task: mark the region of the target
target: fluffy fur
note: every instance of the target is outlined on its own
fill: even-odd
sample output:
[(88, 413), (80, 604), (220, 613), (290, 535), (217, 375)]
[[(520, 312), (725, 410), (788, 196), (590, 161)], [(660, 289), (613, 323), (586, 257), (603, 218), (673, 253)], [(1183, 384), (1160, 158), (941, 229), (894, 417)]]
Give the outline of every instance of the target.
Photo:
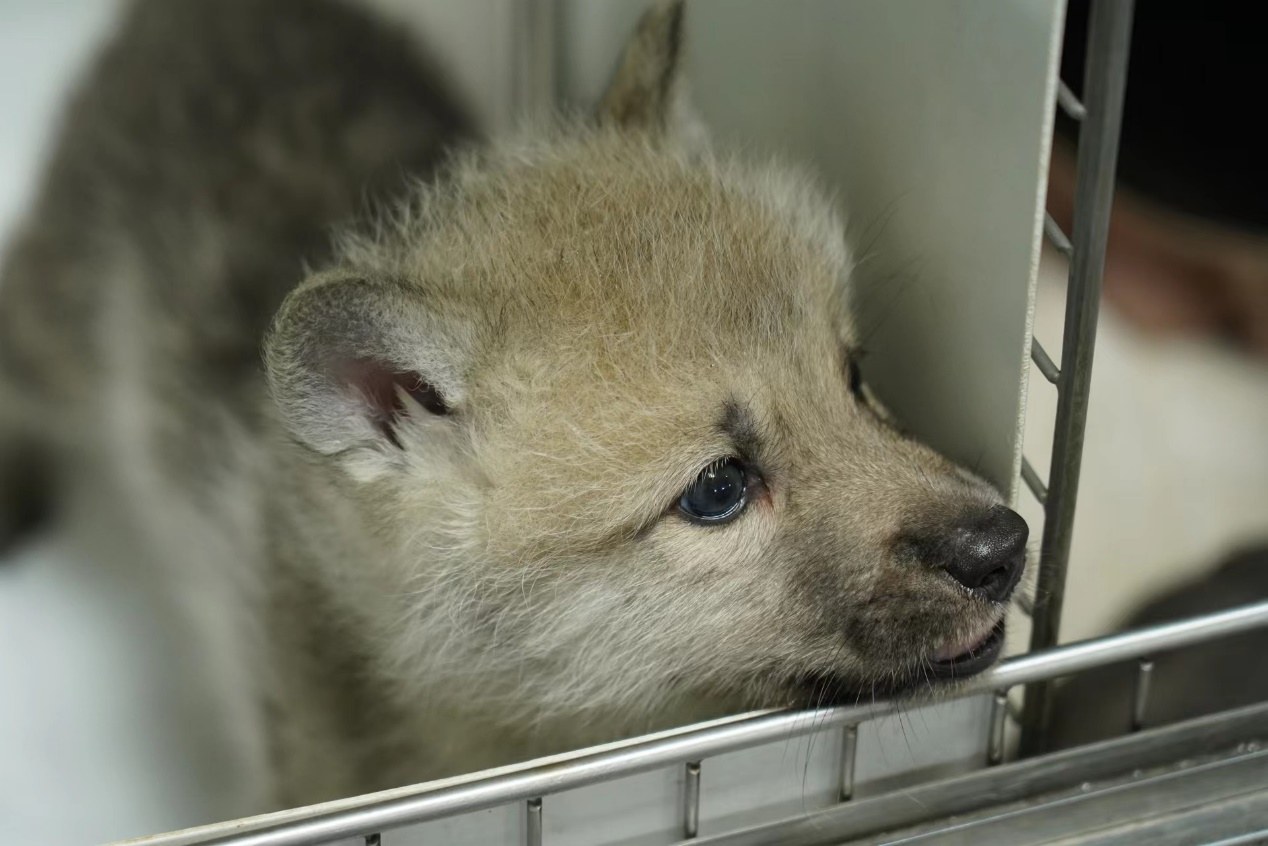
[[(367, 17), (331, 0), (138, 0), (71, 106), (40, 197), (7, 260), (0, 297), (0, 449), (11, 455), (87, 456), (109, 466), (174, 572), (209, 646), (201, 658), (237, 708), (244, 753), (267, 775), (267, 806), (308, 802), (489, 766), (748, 706), (790, 704), (922, 685), (929, 655), (998, 621), (1003, 606), (975, 597), (920, 555), (916, 542), (1000, 501), (992, 488), (899, 432), (870, 395), (848, 388), (855, 340), (845, 297), (852, 264), (834, 207), (804, 174), (771, 163), (747, 164), (710, 150), (690, 115), (678, 71), (683, 5), (662, 2), (642, 22), (596, 118), (523, 139), (472, 145), (473, 131), (408, 45)], [(749, 508), (728, 525), (698, 526), (677, 513), (678, 497), (706, 465), (734, 455), (752, 471)], [(8, 473), (9, 491), (30, 476)]]

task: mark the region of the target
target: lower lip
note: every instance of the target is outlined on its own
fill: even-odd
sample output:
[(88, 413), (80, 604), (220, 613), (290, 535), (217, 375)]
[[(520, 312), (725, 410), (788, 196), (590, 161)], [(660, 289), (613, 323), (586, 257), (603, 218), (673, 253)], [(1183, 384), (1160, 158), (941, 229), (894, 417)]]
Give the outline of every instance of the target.
[(977, 674), (991, 667), (997, 661), (1004, 644), (1005, 626), (1002, 620), (991, 632), (981, 645), (965, 653), (950, 659), (929, 662), (929, 672), (932, 677), (943, 679), (963, 679)]

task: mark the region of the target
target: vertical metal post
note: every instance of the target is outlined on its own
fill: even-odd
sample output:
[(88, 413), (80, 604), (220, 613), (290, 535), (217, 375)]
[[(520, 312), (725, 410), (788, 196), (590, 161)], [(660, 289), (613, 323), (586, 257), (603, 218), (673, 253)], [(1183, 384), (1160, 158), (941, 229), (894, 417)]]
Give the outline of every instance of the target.
[(1138, 665), (1133, 698), (1130, 728), (1132, 732), (1140, 731), (1144, 725), (1154, 665), (1153, 661), (1148, 659), (1141, 659)]
[(684, 788), (684, 803), (683, 826), (684, 838), (689, 840), (697, 837), (699, 828), (699, 812), (701, 765), (699, 761), (686, 764)]
[(1008, 690), (999, 690), (994, 693), (990, 719), (987, 762), (990, 767), (1002, 763), (1004, 755), (1005, 734), (1008, 711)]
[[(1088, 36), (1088, 53), (1083, 91), (1086, 114), (1079, 133), (1073, 246), (1058, 389), (1058, 405), (1030, 649), (1034, 651), (1054, 647), (1058, 640), (1080, 472), (1103, 269), (1113, 196), (1134, 0), (1098, 0), (1091, 7)], [(1044, 752), (1052, 705), (1052, 681), (1031, 684), (1026, 690), (1021, 751), (1024, 756)]]
[(526, 806), (526, 846), (542, 846), (543, 837), (542, 828), (542, 798), (535, 798), (527, 801)]
[(859, 728), (858, 724), (849, 724), (843, 728), (842, 747), (842, 755), (839, 800), (843, 802), (848, 801), (853, 797), (855, 777), (855, 768), (857, 756), (858, 734)]

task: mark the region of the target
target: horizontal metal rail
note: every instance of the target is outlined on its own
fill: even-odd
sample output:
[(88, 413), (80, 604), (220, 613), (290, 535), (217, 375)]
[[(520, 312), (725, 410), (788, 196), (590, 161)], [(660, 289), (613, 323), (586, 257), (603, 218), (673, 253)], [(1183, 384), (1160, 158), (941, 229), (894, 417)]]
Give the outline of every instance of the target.
[[(198, 830), (146, 838), (132, 843), (148, 846), (230, 846), (299, 846), (336, 840), (524, 801), (669, 766), (681, 766), (720, 754), (881, 717), (911, 703), (891, 701), (865, 705), (824, 709), (815, 712), (782, 710), (756, 712), (706, 727), (634, 742), (602, 752), (581, 752), (547, 764), (435, 789), (422, 784), (417, 792), (376, 799), (369, 797), (359, 804), (342, 803), (335, 809), (314, 808), (307, 818), (294, 811), (283, 812), (286, 822), (245, 832), (238, 823), (234, 834), (226, 834), (224, 828), (212, 826), (201, 836)], [(965, 683), (956, 695), (963, 697), (1061, 677), (1108, 664), (1139, 658), (1268, 625), (1268, 600), (1219, 613), (1064, 646), (1011, 659), (992, 670)]]
[[(755, 846), (776, 843), (786, 846), (838, 843), (884, 832), (888, 842), (922, 841), (910, 828), (918, 825), (929, 835), (944, 834), (953, 827), (964, 842), (1014, 844), (1035, 833), (1025, 822), (1011, 832), (965, 838), (964, 833), (1001, 811), (1018, 810), (1017, 803), (1042, 813), (1044, 806), (1062, 816), (1061, 836), (1075, 834), (1087, 820), (1068, 807), (1072, 787), (1076, 801), (1115, 792), (1123, 787), (1148, 790), (1176, 771), (1191, 773), (1203, 763), (1259, 768), (1260, 773), (1242, 780), (1244, 790), (1268, 786), (1268, 771), (1263, 770), (1264, 751), (1246, 742), (1247, 738), (1262, 738), (1268, 730), (1268, 707), (1265, 703), (1046, 755), (934, 781), (737, 830), (715, 834), (695, 841), (703, 846)], [(1127, 816), (1119, 822), (1140, 821)]]

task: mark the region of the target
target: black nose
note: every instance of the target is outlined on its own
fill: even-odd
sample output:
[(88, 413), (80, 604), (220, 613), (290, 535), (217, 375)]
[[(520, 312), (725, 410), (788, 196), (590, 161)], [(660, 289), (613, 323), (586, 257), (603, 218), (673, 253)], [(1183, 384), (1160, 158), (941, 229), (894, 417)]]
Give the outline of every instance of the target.
[(1008, 598), (1019, 580), (1024, 569), (1028, 527), (1022, 517), (1012, 510), (1002, 506), (996, 506), (987, 511), (961, 520), (934, 536), (928, 537), (918, 548), (928, 564), (942, 569), (963, 585), (989, 601), (1002, 601)]

